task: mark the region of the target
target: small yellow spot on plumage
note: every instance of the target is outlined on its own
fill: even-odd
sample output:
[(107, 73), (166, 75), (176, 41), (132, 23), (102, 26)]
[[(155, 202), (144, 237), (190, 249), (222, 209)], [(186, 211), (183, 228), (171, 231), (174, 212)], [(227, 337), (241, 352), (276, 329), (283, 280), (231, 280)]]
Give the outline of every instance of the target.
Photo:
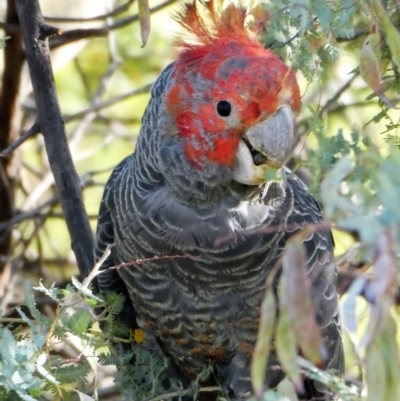
[(145, 339), (145, 334), (143, 330), (139, 329), (135, 329), (133, 332), (133, 336), (134, 340), (138, 343), (143, 343)]

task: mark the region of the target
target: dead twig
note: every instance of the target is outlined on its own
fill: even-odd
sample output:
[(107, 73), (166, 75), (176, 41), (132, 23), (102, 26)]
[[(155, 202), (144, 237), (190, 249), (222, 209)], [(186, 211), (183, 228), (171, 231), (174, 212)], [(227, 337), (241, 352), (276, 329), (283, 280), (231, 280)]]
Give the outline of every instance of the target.
[(0, 157), (2, 157), (6, 158), (20, 146), (28, 139), (34, 135), (40, 132), (40, 125), (38, 119), (36, 119), (33, 125), (25, 132), (13, 143), (10, 146), (0, 153)]

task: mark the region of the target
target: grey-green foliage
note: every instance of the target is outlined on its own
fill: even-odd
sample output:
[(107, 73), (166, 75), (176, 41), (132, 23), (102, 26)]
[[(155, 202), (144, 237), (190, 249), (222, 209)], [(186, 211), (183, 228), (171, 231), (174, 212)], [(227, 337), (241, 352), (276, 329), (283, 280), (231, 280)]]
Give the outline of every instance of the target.
[[(381, 155), (381, 150), (371, 141), (363, 139), (363, 146), (348, 142), (341, 152), (336, 153), (338, 160), (323, 180), (321, 194), (325, 209), (325, 213), (328, 218), (335, 222), (342, 228), (359, 232), (361, 241), (368, 246), (374, 245), (376, 239), (383, 231), (395, 229), (399, 233), (400, 225), (400, 152), (394, 144), (389, 143), (389, 150), (387, 155)], [(350, 154), (349, 150), (352, 146), (356, 150)], [(396, 240), (400, 242), (400, 236)]]
[[(110, 293), (105, 300), (93, 295), (85, 299), (81, 291), (82, 285), (74, 279), (77, 288), (70, 286), (62, 290), (52, 286), (48, 289), (41, 283), (34, 289), (43, 293), (57, 303), (56, 318), (48, 318), (37, 307), (33, 290), (28, 284), (26, 288), (25, 304), (28, 311), (16, 308), (21, 318), (16, 327), (7, 326), (8, 318), (0, 318), (0, 400), (15, 400), (20, 399), (30, 401), (42, 399), (46, 391), (53, 393), (53, 400), (72, 400), (74, 393), (94, 391), (87, 388), (86, 378), (90, 371), (90, 365), (82, 355), (72, 362), (66, 362), (54, 346), (52, 342), (61, 343), (72, 335), (78, 337), (84, 345), (94, 356), (99, 348), (110, 347), (111, 353), (106, 354), (98, 352), (98, 362), (105, 364), (115, 364), (119, 369), (116, 381), (126, 399), (135, 400), (166, 393), (171, 390), (176, 390), (180, 386), (167, 379), (166, 373), (168, 366), (167, 360), (160, 358), (132, 340), (128, 329), (116, 320), (115, 316), (121, 309), (124, 301), (122, 296)], [(95, 321), (99, 321), (106, 330), (104, 334), (91, 328)], [(125, 338), (125, 347), (115, 345), (115, 337)], [(96, 307), (104, 310), (96, 318), (92, 309)], [(21, 335), (21, 324), (27, 327)], [(134, 367), (128, 363), (135, 359)], [(89, 290), (85, 294), (92, 294)]]
[[(132, 353), (134, 352), (126, 353), (120, 352), (112, 362), (118, 367), (118, 372), (116, 378), (117, 383), (121, 386), (121, 391), (125, 399), (140, 400), (149, 397), (153, 397), (168, 393), (171, 389), (172, 384), (168, 379), (166, 375), (168, 367), (168, 360), (161, 358), (156, 354), (139, 345), (140, 352)], [(134, 359), (136, 363), (132, 364), (132, 358)]]
[[(83, 386), (90, 367), (84, 359), (78, 364), (68, 364), (59, 356), (50, 356), (51, 347), (47, 343), (46, 339), (49, 331), (54, 329), (53, 325), (54, 321), (40, 312), (37, 308), (32, 289), (27, 285), (25, 303), (29, 311), (31, 318), (21, 309), (17, 309), (21, 319), (28, 327), (28, 332), (24, 335), (17, 334), (19, 329), (13, 330), (3, 324), (0, 327), (0, 393), (3, 399), (12, 398), (13, 394), (24, 400), (31, 401), (39, 398), (47, 389), (66, 400), (71, 399), (71, 393), (64, 388), (65, 384), (74, 383)], [(53, 287), (49, 291), (55, 296), (61, 292)], [(60, 338), (71, 332), (65, 329)]]
[[(314, 135), (317, 141), (317, 146), (309, 151), (308, 158), (306, 163), (307, 167), (313, 173), (313, 181), (310, 187), (310, 191), (320, 200), (320, 182), (338, 161), (344, 157), (356, 157), (361, 158), (364, 153), (363, 149), (368, 148), (368, 138), (364, 138), (360, 135), (359, 131), (354, 128), (345, 139), (343, 130), (339, 129), (336, 135), (328, 136), (326, 130), (326, 126), (325, 121), (318, 111), (310, 107), (311, 116), (309, 120), (309, 129)], [(367, 171), (358, 165), (357, 169), (359, 181), (366, 179), (360, 176)]]
[[(386, 150), (379, 146), (360, 129), (354, 127), (351, 132), (345, 132), (341, 128), (333, 135), (327, 135), (327, 113), (321, 116), (320, 105), (314, 108), (310, 107), (311, 117), (307, 119), (309, 131), (313, 133), (318, 145), (308, 152), (308, 160), (304, 163), (314, 177), (309, 190), (323, 202), (326, 216), (331, 222), (346, 230), (359, 232), (363, 243), (369, 247), (377, 236), (384, 230), (395, 228), (400, 233), (400, 219), (398, 211), (400, 207), (400, 177), (398, 173), (400, 167), (398, 131), (400, 127), (398, 120), (389, 117), (387, 110), (382, 104), (382, 110), (371, 116), (366, 125), (385, 124), (386, 128), (382, 133), (388, 145)], [(366, 37), (376, 22), (367, 2), (359, 0), (334, 0), (330, 1), (308, 0), (267, 1), (264, 5), (269, 15), (264, 40), (266, 44), (290, 63), (294, 69), (299, 69), (308, 81), (314, 80), (321, 77), (321, 73), (327, 69), (329, 63), (336, 61), (338, 54), (336, 47), (338, 39), (351, 40), (357, 34)], [(395, 93), (400, 93), (400, 78), (396, 67), (387, 69), (381, 80)], [(394, 1), (390, 0), (384, 4), (390, 17), (398, 24), (398, 10)], [(384, 34), (381, 46), (385, 51)], [(373, 94), (366, 99), (371, 100), (377, 96)]]
[[(121, 295), (110, 293), (103, 299), (94, 295), (84, 298), (83, 294), (91, 294), (90, 290), (80, 291), (85, 287), (74, 278), (73, 282), (77, 288), (70, 286), (62, 290), (54, 286), (47, 288), (41, 283), (34, 290), (39, 291), (57, 303), (56, 317), (51, 319), (43, 314), (37, 307), (33, 290), (27, 285), (25, 303), (27, 309), (17, 308), (20, 318), (19, 322), (12, 321), (17, 327), (7, 326), (9, 320), (5, 317), (0, 319), (0, 400), (25, 400), (29, 401), (45, 399), (45, 392), (52, 392), (52, 400), (74, 400), (74, 394), (85, 394), (94, 392), (94, 387), (85, 381), (91, 368), (82, 351), (73, 361), (66, 361), (53, 345), (54, 340), (60, 345), (73, 335), (79, 338), (85, 349), (90, 350), (90, 357), (97, 355), (97, 362), (103, 365), (115, 365), (118, 369), (115, 381), (125, 399), (134, 401), (153, 398), (165, 394), (174, 394), (179, 398), (184, 395), (196, 395), (200, 388), (200, 381), (206, 380), (212, 372), (212, 365), (208, 366), (188, 388), (183, 388), (180, 382), (170, 377), (169, 361), (133, 340), (130, 331), (116, 320), (116, 314), (121, 310), (124, 300)], [(96, 321), (100, 322), (103, 332), (91, 328)], [(102, 309), (96, 318), (91, 308)], [(105, 346), (111, 352), (104, 353)], [(25, 324), (24, 335), (20, 333)], [(95, 398), (86, 396), (89, 401)]]
[(15, 393), (23, 399), (29, 401), (35, 400), (30, 394), (36, 390), (39, 389), (42, 381), (38, 369), (40, 361), (44, 358), (42, 353), (39, 353), (40, 348), (36, 346), (35, 342), (25, 338), (19, 342), (8, 328), (2, 327), (0, 330), (0, 347), (1, 351), (0, 360), (0, 394), (7, 395), (7, 393)]
[(354, 37), (354, 18), (360, 10), (360, 2), (352, 0), (335, 0), (331, 1), (309, 0), (284, 0), (282, 1), (271, 1), (264, 4), (270, 16), (264, 40), (267, 46), (270, 47), (282, 57), (290, 62), (294, 69), (299, 69), (309, 81), (318, 78), (322, 71), (324, 63), (337, 61), (338, 55), (335, 43), (336, 39), (341, 38), (348, 39)]
[[(371, 250), (378, 236), (385, 230), (394, 230), (400, 233), (400, 151), (398, 147), (398, 135), (384, 136), (386, 144), (377, 145), (377, 139), (373, 140), (367, 136), (363, 136), (361, 131), (355, 128), (345, 134), (341, 128), (334, 136), (327, 136), (323, 119), (313, 110), (309, 128), (317, 140), (317, 146), (309, 152), (309, 156), (306, 165), (309, 170), (313, 172), (313, 181), (310, 190), (323, 202), (325, 218), (342, 229), (359, 233), (361, 243)], [(399, 123), (393, 123), (395, 129), (399, 129)], [(396, 239), (400, 242), (400, 237)]]
[[(393, 294), (398, 291), (399, 275), (398, 257), (400, 245), (400, 164), (399, 137), (400, 121), (394, 112), (390, 113), (384, 104), (380, 103), (381, 109), (365, 117), (365, 127), (340, 128), (328, 134), (328, 126), (331, 121), (327, 104), (312, 105), (311, 116), (306, 121), (307, 129), (302, 132), (312, 132), (315, 142), (307, 153), (307, 160), (302, 162), (312, 176), (310, 191), (321, 201), (327, 223), (340, 230), (352, 233), (358, 249), (363, 266), (368, 266), (372, 275), (365, 279), (365, 285), (357, 294), (364, 293), (370, 305), (369, 321), (376, 321), (376, 326), (368, 329), (370, 345), (366, 346), (365, 338), (358, 332), (359, 337), (352, 338), (356, 343), (351, 346), (372, 362), (367, 364), (363, 383), (359, 384), (369, 401), (399, 399), (400, 387), (389, 373), (400, 369), (398, 345), (394, 342), (383, 341), (384, 335), (389, 326), (390, 320), (383, 317), (390, 314), (393, 303)], [(322, 89), (330, 85), (323, 79), (329, 76), (329, 64), (337, 58), (337, 39), (346, 40), (346, 51), (358, 50), (373, 26), (381, 32), (381, 50), (386, 59), (391, 58), (382, 26), (377, 28), (375, 18), (369, 7), (370, 1), (352, 1), (284, 0), (268, 2), (265, 7), (269, 10), (270, 16), (265, 38), (265, 43), (290, 63), (294, 69), (300, 70), (308, 81), (319, 79), (323, 82)], [(331, 375), (311, 369), (307, 375), (325, 383), (343, 399), (360, 399), (359, 392), (349, 388), (340, 380)], [(400, 79), (398, 67), (392, 62), (388, 68), (383, 68), (379, 77), (391, 99), (398, 101), (400, 90)], [(399, 27), (398, 2), (391, 0), (382, 3), (395, 26)], [(345, 104), (335, 114), (340, 127), (340, 118), (347, 118)], [(360, 94), (352, 87), (348, 87), (350, 94), (359, 102)], [(365, 100), (378, 103), (376, 93), (368, 96)], [(396, 327), (392, 324), (391, 330), (392, 339), (396, 338)], [(339, 91), (334, 103), (344, 100)], [(373, 354), (377, 342), (382, 348)], [(352, 115), (356, 117), (359, 109), (354, 107)], [(377, 392), (386, 396), (374, 397)], [(390, 361), (390, 369), (383, 361)], [(357, 68), (350, 73), (357, 73)]]

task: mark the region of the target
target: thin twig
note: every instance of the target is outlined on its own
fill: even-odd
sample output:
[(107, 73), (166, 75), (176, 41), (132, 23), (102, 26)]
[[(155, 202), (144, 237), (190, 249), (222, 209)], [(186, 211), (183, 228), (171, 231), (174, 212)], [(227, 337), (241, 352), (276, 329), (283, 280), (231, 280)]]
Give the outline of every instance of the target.
[[(25, 211), (21, 211), (8, 221), (0, 222), (0, 231), (4, 229), (10, 229), (11, 227), (24, 221), (36, 218), (51, 217), (58, 217), (58, 213), (52, 212), (52, 208), (59, 203), (59, 197), (55, 195), (38, 206), (34, 208)], [(81, 178), (81, 186), (83, 190), (83, 188), (101, 185), (90, 179), (91, 176), (108, 172), (113, 169), (111, 167), (99, 170), (86, 172)], [(42, 211), (47, 208), (49, 208), (49, 212), (44, 212)], [(94, 218), (94, 216), (90, 216), (90, 218)]]
[(197, 259), (201, 256), (200, 255), (196, 256), (182, 255), (166, 255), (162, 256), (155, 256), (148, 258), (138, 259), (132, 262), (128, 262), (119, 264), (111, 267), (108, 269), (113, 269), (118, 270), (125, 267), (129, 267), (140, 264), (148, 262), (161, 260), (182, 259), (186, 259), (190, 258), (193, 259)]
[[(356, 106), (368, 106), (369, 104), (363, 100), (362, 102), (358, 102), (353, 104), (349, 104), (345, 105), (338, 103), (338, 101), (342, 95), (346, 90), (350, 88), (355, 79), (359, 76), (359, 72), (357, 70), (351, 77), (347, 82), (345, 82), (321, 108), (319, 111), (319, 116), (324, 116), (330, 113), (339, 111), (339, 110)], [(310, 131), (309, 124), (313, 117), (308, 116), (308, 117), (298, 121), (296, 125), (296, 129), (298, 133), (299, 138), (303, 137)]]
[(25, 220), (27, 220), (35, 217), (38, 216), (41, 210), (46, 207), (50, 207), (54, 204), (58, 202), (58, 196), (54, 196), (37, 207), (37, 208), (29, 210), (25, 212), (22, 212), (18, 214), (11, 219), (7, 221), (3, 222), (0, 223), (0, 231), (5, 229), (10, 228), (14, 225), (19, 223)]
[[(99, 111), (112, 106), (119, 102), (123, 101), (132, 97), (146, 93), (150, 91), (154, 83), (149, 83), (140, 88), (139, 88), (98, 103), (95, 105), (91, 105), (87, 108), (78, 112), (71, 114), (66, 114), (63, 116), (65, 124), (74, 121), (83, 117), (87, 114), (94, 111)], [(24, 105), (25, 108), (32, 112), (36, 112), (35, 107)], [(133, 121), (128, 120), (129, 124)]]
[(105, 101), (94, 104), (87, 108), (76, 113), (63, 116), (66, 123), (83, 117), (90, 112), (99, 111), (102, 109), (109, 107), (119, 102), (127, 99), (131, 97), (149, 92), (154, 83), (150, 83), (138, 89), (133, 90), (124, 94), (119, 95)]
[(357, 70), (345, 84), (341, 86), (338, 90), (325, 104), (321, 109), (320, 112), (321, 115), (324, 115), (325, 113), (329, 113), (336, 102), (345, 91), (351, 86), (355, 79), (359, 76), (359, 72)]
[(10, 146), (0, 153), (0, 157), (2, 157), (6, 158), (20, 146), (28, 139), (34, 135), (40, 132), (40, 124), (38, 120), (39, 119), (36, 119), (33, 125), (25, 132), (13, 143)]
[[(139, 21), (139, 14), (135, 14), (135, 15), (121, 19), (113, 24), (105, 26), (106, 27), (97, 28), (77, 29), (66, 31), (63, 35), (58, 38), (53, 38), (50, 42), (50, 48), (53, 49), (75, 41), (92, 37), (102, 37), (107, 36), (109, 31), (119, 29), (127, 26), (134, 22)], [(168, 0), (150, 9), (150, 13), (153, 13), (159, 11), (168, 6), (176, 2), (176, 0)]]

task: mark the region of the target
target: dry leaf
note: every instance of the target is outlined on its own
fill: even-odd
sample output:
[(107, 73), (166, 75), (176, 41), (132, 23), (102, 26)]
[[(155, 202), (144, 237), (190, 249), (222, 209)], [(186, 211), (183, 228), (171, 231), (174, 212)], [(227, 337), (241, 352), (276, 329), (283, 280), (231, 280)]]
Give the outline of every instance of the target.
[(326, 353), (321, 334), (320, 329), (316, 322), (315, 313), (311, 298), (311, 286), (310, 279), (307, 275), (306, 256), (303, 244), (294, 239), (289, 242), (283, 256), (283, 270), (282, 283), (284, 291), (282, 295), (283, 301), (286, 306), (291, 324), (301, 350), (304, 356), (317, 366), (322, 366)]
[(257, 341), (254, 350), (251, 367), (251, 376), (254, 393), (257, 397), (261, 397), (263, 393), (265, 374), (270, 352), (273, 335), (276, 316), (276, 305), (275, 296), (272, 290), (267, 290), (266, 295), (262, 303), (261, 308), (260, 320)]
[(149, 1), (147, 0), (138, 0), (139, 18), (140, 27), (141, 31), (142, 47), (146, 45), (148, 38), (150, 30), (150, 16)]

